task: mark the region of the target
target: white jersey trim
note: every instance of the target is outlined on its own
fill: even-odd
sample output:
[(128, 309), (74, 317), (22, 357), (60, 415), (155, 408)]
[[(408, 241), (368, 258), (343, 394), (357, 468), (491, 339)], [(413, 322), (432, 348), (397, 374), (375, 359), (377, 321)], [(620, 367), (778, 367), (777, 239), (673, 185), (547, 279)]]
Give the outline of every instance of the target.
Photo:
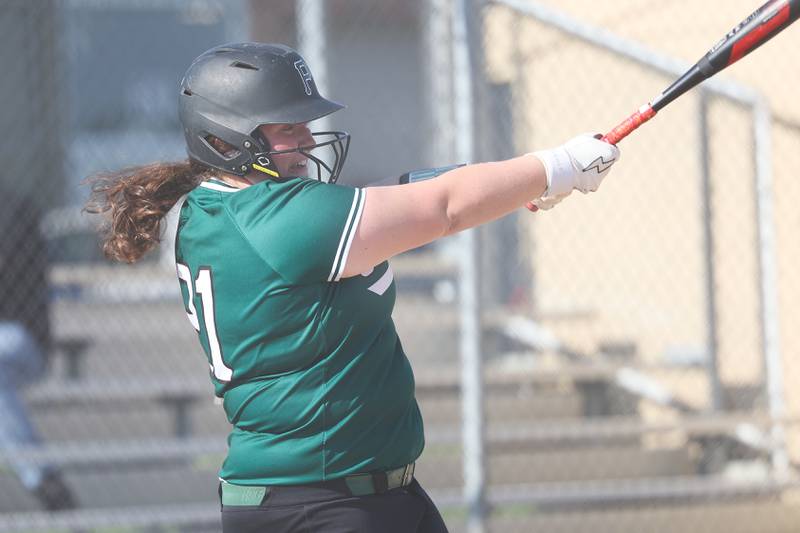
[(219, 184), (214, 182), (204, 181), (198, 186), (205, 188), (222, 192), (228, 192), (230, 193), (239, 191), (240, 189), (226, 185)]
[(366, 195), (366, 189), (356, 188), (353, 200), (339, 243), (333, 262), (331, 271), (327, 281), (339, 281), (344, 270), (351, 245), (362, 214)]
[(370, 291), (380, 296), (384, 294), (391, 285), (394, 279), (393, 275), (393, 271), (391, 265), (387, 265), (387, 269), (381, 277), (372, 285), (367, 289)]
[(340, 265), (339, 270), (334, 281), (339, 281), (344, 271), (349, 253), (363, 210), (365, 202), (366, 193), (365, 189), (361, 189), (362, 193), (360, 198), (357, 212), (352, 225), (352, 230), (350, 232)]

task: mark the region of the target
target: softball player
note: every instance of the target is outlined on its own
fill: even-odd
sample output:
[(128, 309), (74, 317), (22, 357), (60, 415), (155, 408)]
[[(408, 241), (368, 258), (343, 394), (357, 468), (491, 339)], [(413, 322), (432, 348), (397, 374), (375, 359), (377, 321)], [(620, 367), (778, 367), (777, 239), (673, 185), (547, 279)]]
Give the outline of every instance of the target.
[(414, 395), (414, 378), (391, 318), (396, 293), (389, 257), (504, 215), (534, 199), (535, 208), (550, 208), (573, 190), (594, 191), (619, 155), (615, 147), (584, 135), (557, 148), (504, 161), (466, 166), (425, 182), (399, 186), (357, 188), (335, 185), (347, 153), (349, 134), (342, 132), (310, 133), (307, 123), (344, 107), (319, 95), (308, 66), (294, 50), (280, 45), (245, 43), (213, 48), (196, 59), (183, 78), (179, 100), (189, 159), (184, 164), (155, 164), (95, 179), (90, 211), (107, 213), (111, 222), (104, 246), (109, 257), (133, 263), (158, 241), (161, 217), (182, 197), (175, 247), (178, 277), (187, 315), (207, 356), (212, 381), (232, 426), (228, 455), (219, 473), (224, 532), (304, 531), (446, 532), (446, 528), (435, 506), (414, 478), (414, 463), (424, 449), (423, 423)]

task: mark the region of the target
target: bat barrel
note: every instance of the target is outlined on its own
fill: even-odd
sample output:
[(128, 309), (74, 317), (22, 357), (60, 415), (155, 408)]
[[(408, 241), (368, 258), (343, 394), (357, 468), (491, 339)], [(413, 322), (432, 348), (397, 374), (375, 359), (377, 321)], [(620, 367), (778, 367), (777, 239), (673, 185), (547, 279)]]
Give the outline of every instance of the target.
[(722, 39), (699, 61), (694, 66), (663, 92), (649, 105), (635, 113), (603, 137), (606, 142), (616, 144), (644, 123), (652, 118), (657, 112), (680, 96), (699, 84), (740, 59), (766, 42), (800, 18), (800, 0), (770, 0), (732, 30)]
[(736, 62), (768, 41), (798, 19), (800, 15), (800, 0), (770, 0), (733, 29), (708, 52), (698, 63), (699, 67), (704, 73), (708, 77)]

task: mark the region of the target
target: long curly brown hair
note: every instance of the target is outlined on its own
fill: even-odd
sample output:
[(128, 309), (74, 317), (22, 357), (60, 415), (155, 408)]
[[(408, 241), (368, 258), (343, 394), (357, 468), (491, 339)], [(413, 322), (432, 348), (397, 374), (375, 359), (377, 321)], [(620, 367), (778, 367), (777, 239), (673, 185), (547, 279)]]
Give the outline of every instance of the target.
[(183, 195), (191, 191), (202, 181), (212, 175), (211, 169), (193, 160), (187, 160), (182, 162), (158, 163), (124, 169), (119, 171), (99, 174), (86, 179), (85, 183), (91, 186), (91, 195), (84, 208), (86, 212), (104, 216), (104, 222), (100, 229), (104, 254), (109, 258), (120, 262), (135, 263), (160, 242), (163, 232), (162, 221), (167, 213)]

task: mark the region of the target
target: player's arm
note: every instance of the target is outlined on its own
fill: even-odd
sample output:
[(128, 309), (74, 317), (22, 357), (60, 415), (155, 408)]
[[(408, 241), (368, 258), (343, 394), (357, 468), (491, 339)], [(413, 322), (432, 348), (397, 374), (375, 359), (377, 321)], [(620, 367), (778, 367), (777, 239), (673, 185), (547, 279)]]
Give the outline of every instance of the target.
[(423, 245), (437, 239), (497, 218), (520, 207), (527, 200), (541, 196), (547, 186), (544, 168), (535, 156), (524, 156), (505, 161), (464, 166), (446, 173), (432, 180), (405, 185), (367, 188), (363, 213), (350, 250), (343, 276), (348, 277), (368, 270), (377, 264), (397, 254)]
[(504, 216), (536, 198), (544, 208), (551, 207), (575, 189), (587, 192), (595, 190), (619, 155), (617, 148), (589, 136), (581, 136), (557, 148), (498, 162), (470, 165), (454, 169), (428, 181), (399, 186), (367, 188), (363, 212), (352, 243), (342, 277), (357, 275), (393, 256), (435, 240)]

